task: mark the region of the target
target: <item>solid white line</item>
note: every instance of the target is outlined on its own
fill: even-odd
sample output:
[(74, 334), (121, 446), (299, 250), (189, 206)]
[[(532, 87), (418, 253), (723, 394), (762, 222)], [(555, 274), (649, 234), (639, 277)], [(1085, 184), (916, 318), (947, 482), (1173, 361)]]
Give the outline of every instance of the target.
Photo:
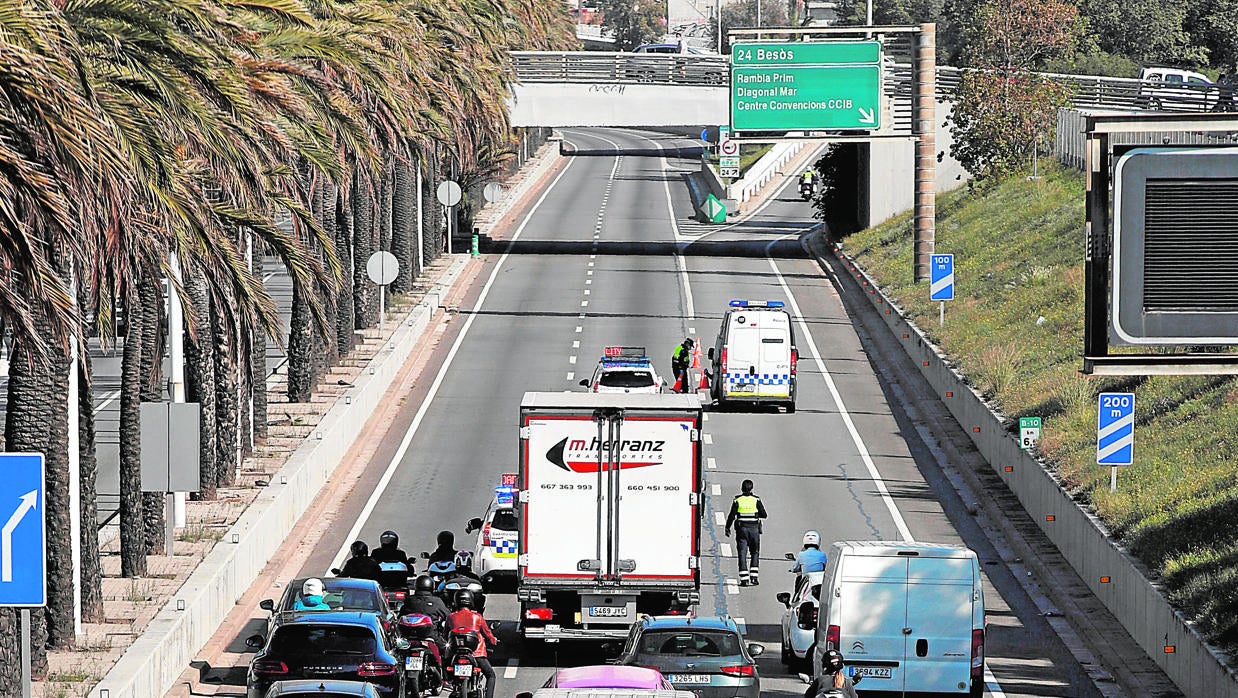
[(554, 188), (569, 170), (574, 161), (569, 159), (565, 166), (544, 191), (531, 208), (513, 235), (507, 249), (500, 257), (483, 287), (459, 334), (453, 344), (389, 464), (344, 540), (340, 549), (327, 568), (341, 567), (353, 541), (358, 540), (361, 530), (373, 511), (410, 447), (414, 437), (434, 400), (460, 348), (485, 301), (504, 263), (510, 255), (511, 245), (517, 241), (527, 225)]
[(707, 467), (710, 469), (716, 469), (717, 465), (716, 464), (716, 459), (710, 456), (707, 460)]
[(711, 434), (705, 433), (703, 436), (704, 443), (707, 445), (712, 445), (713, 441)]
[[(686, 262), (681, 249), (677, 246), (675, 257), (677, 267), (683, 288), (686, 312), (686, 319), (690, 321), (695, 319), (695, 308)], [(681, 237), (674, 209), (669, 177), (663, 177), (664, 186), (668, 208), (669, 218), (674, 241), (679, 242)], [(661, 171), (665, 173), (670, 167), (661, 144), (656, 141), (642, 136), (659, 150)]]
[(711, 492), (713, 496), (718, 496), (722, 494), (721, 486), (717, 484), (713, 484), (711, 488)]
[(983, 676), (986, 692), (993, 698), (1007, 698), (999, 683), (988, 667), (987, 662), (984, 668)]
[(726, 516), (723, 512), (719, 511), (715, 513), (715, 520), (718, 525), (725, 525)]
[(831, 375), (827, 370), (810, 331), (805, 321), (792, 292), (772, 256), (772, 247), (779, 240), (773, 240), (766, 247), (767, 260), (788, 300), (801, 334), (807, 343), (816, 366), (822, 376), (855, 446), (902, 538), (906, 542), (914, 542), (914, 538), (894, 501), (850, 415), (844, 403), (841, 395)]
[(94, 409), (94, 414), (98, 414), (112, 402), (120, 396), (121, 392), (119, 389), (104, 396), (103, 400)]
[(516, 677), (518, 672), (519, 660), (514, 658), (508, 660), (508, 664), (504, 671), (503, 679), (512, 679)]

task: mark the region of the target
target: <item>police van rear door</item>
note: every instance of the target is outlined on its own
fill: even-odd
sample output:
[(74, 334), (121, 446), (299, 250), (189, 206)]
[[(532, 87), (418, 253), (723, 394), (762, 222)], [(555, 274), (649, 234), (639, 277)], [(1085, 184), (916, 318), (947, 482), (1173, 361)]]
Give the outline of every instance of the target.
[(788, 314), (781, 311), (764, 311), (759, 314), (759, 357), (757, 379), (757, 396), (765, 398), (781, 398), (790, 396), (791, 338)]
[(761, 361), (760, 322), (761, 311), (742, 309), (732, 310), (729, 317), (730, 328), (727, 336), (726, 351), (726, 371), (724, 388), (726, 397), (755, 397), (757, 393), (757, 377), (759, 373)]

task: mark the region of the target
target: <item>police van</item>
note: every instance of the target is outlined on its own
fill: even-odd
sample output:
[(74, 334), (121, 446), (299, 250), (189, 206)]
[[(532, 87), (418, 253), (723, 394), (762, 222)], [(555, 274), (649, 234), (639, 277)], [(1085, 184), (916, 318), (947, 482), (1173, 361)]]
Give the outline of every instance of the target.
[(734, 402), (773, 403), (785, 407), (788, 413), (794, 413), (796, 402), (796, 367), (798, 356), (790, 316), (782, 301), (753, 302), (746, 300), (731, 300), (722, 322), (715, 346), (709, 349), (707, 355), (712, 367), (711, 395), (719, 406)]

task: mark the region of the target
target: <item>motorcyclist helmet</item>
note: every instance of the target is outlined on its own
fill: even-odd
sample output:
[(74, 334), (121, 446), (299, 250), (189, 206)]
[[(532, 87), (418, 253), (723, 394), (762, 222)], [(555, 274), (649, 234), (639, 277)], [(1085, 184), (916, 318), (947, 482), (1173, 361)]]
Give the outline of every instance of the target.
[(368, 555), (369, 553), (368, 545), (363, 541), (359, 540), (352, 543), (350, 548), (351, 552), (354, 557), (363, 557)]
[(437, 544), (440, 546), (454, 546), (454, 534), (448, 530), (443, 530), (438, 533), (437, 538)]
[(810, 546), (815, 546), (819, 547), (820, 543), (820, 535), (818, 531), (814, 530), (808, 530), (803, 537), (803, 544), (805, 547)]
[(835, 674), (843, 669), (845, 665), (844, 657), (837, 649), (828, 649), (825, 653), (822, 659), (822, 663), (823, 671), (830, 674)]
[(315, 578), (309, 578), (302, 584), (302, 595), (306, 597), (315, 596), (323, 596), (325, 592), (325, 588), (321, 579)]
[(417, 577), (414, 583), (414, 589), (415, 593), (424, 594), (428, 594), (433, 592), (435, 588), (435, 584), (432, 578), (426, 574), (422, 574)]
[(472, 552), (466, 550), (462, 550), (457, 552), (454, 558), (454, 563), (457, 569), (463, 568), (467, 569), (471, 569), (473, 560), (473, 556)]
[(474, 596), (472, 590), (464, 589), (457, 593), (454, 600), (454, 609), (459, 610), (466, 608), (472, 608), (474, 604)]
[(398, 534), (391, 530), (386, 530), (380, 536), (380, 542), (383, 548), (393, 548), (398, 546), (399, 541)]

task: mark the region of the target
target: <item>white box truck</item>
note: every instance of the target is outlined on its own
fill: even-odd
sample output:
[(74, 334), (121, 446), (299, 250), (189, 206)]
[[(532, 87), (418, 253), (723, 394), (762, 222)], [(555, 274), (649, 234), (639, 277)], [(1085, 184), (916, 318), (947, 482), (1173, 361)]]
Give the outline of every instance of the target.
[(685, 613), (699, 601), (699, 541), (702, 510), (701, 401), (695, 394), (662, 394), (525, 393), (520, 412), (518, 599), (521, 604), (521, 628), (525, 637), (553, 642), (570, 639), (622, 639), (641, 614)]
[(985, 612), (978, 559), (973, 550), (955, 545), (870, 541), (843, 541), (832, 544), (821, 590), (813, 669), (820, 675), (822, 654), (829, 648), (838, 649), (855, 673), (864, 676), (864, 691), (925, 692), (981, 695), (984, 687), (983, 672), (985, 629)]

